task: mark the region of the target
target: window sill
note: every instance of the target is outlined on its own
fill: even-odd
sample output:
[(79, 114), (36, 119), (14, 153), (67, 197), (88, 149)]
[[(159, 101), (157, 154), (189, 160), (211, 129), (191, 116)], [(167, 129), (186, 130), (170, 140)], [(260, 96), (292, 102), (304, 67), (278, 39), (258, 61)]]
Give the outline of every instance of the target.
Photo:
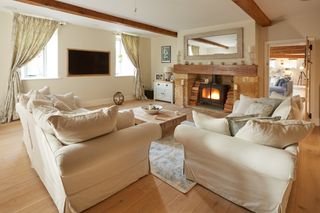
[(62, 79), (58, 77), (53, 77), (47, 78), (41, 77), (39, 78), (24, 78), (20, 79), (23, 81), (38, 80), (53, 80)]
[(115, 75), (115, 77), (134, 77), (134, 75)]

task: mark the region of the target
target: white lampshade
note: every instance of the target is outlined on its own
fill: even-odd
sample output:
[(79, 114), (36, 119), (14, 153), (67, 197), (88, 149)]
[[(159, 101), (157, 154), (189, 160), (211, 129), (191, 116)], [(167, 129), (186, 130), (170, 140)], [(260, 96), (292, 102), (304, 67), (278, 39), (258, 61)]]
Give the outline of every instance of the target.
[(163, 73), (164, 71), (164, 73), (171, 72), (172, 72), (172, 67), (164, 67)]

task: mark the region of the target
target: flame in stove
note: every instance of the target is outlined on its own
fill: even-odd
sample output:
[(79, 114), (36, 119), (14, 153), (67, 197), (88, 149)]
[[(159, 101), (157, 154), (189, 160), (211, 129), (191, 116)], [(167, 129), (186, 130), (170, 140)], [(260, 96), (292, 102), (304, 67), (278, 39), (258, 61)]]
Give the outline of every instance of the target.
[(215, 89), (212, 89), (211, 94), (211, 99), (218, 100), (220, 100), (220, 94), (219, 90)]
[(218, 100), (220, 100), (220, 91), (218, 89), (212, 88), (211, 89), (211, 94), (210, 92), (210, 88), (204, 88), (203, 87), (201, 96), (204, 98)]

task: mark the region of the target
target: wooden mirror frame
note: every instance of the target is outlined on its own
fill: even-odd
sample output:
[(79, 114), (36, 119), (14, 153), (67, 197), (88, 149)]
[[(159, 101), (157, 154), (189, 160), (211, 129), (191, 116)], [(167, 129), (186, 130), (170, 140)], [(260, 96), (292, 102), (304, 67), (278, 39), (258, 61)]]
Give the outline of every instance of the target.
[[(221, 30), (217, 31), (213, 31), (202, 33), (188, 35), (184, 36), (184, 59), (187, 60), (198, 60), (219, 59), (226, 59), (239, 58), (243, 58), (243, 28), (234, 28), (236, 29)], [(203, 55), (199, 55), (189, 56), (188, 53), (188, 40), (192, 39), (197, 38), (212, 36), (226, 35), (228, 34), (237, 34), (237, 53), (225, 54), (219, 54)]]

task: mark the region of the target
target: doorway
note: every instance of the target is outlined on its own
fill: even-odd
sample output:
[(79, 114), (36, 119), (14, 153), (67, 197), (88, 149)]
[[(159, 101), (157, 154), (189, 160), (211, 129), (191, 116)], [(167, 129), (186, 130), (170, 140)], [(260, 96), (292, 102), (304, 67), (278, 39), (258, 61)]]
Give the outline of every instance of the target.
[(305, 42), (300, 42), (298, 43), (269, 45), (269, 51), (268, 68), (269, 80), (268, 87), (269, 97), (272, 93), (276, 93), (286, 97), (298, 95), (306, 99), (306, 93), (307, 77), (305, 67), (305, 58), (306, 46)]

